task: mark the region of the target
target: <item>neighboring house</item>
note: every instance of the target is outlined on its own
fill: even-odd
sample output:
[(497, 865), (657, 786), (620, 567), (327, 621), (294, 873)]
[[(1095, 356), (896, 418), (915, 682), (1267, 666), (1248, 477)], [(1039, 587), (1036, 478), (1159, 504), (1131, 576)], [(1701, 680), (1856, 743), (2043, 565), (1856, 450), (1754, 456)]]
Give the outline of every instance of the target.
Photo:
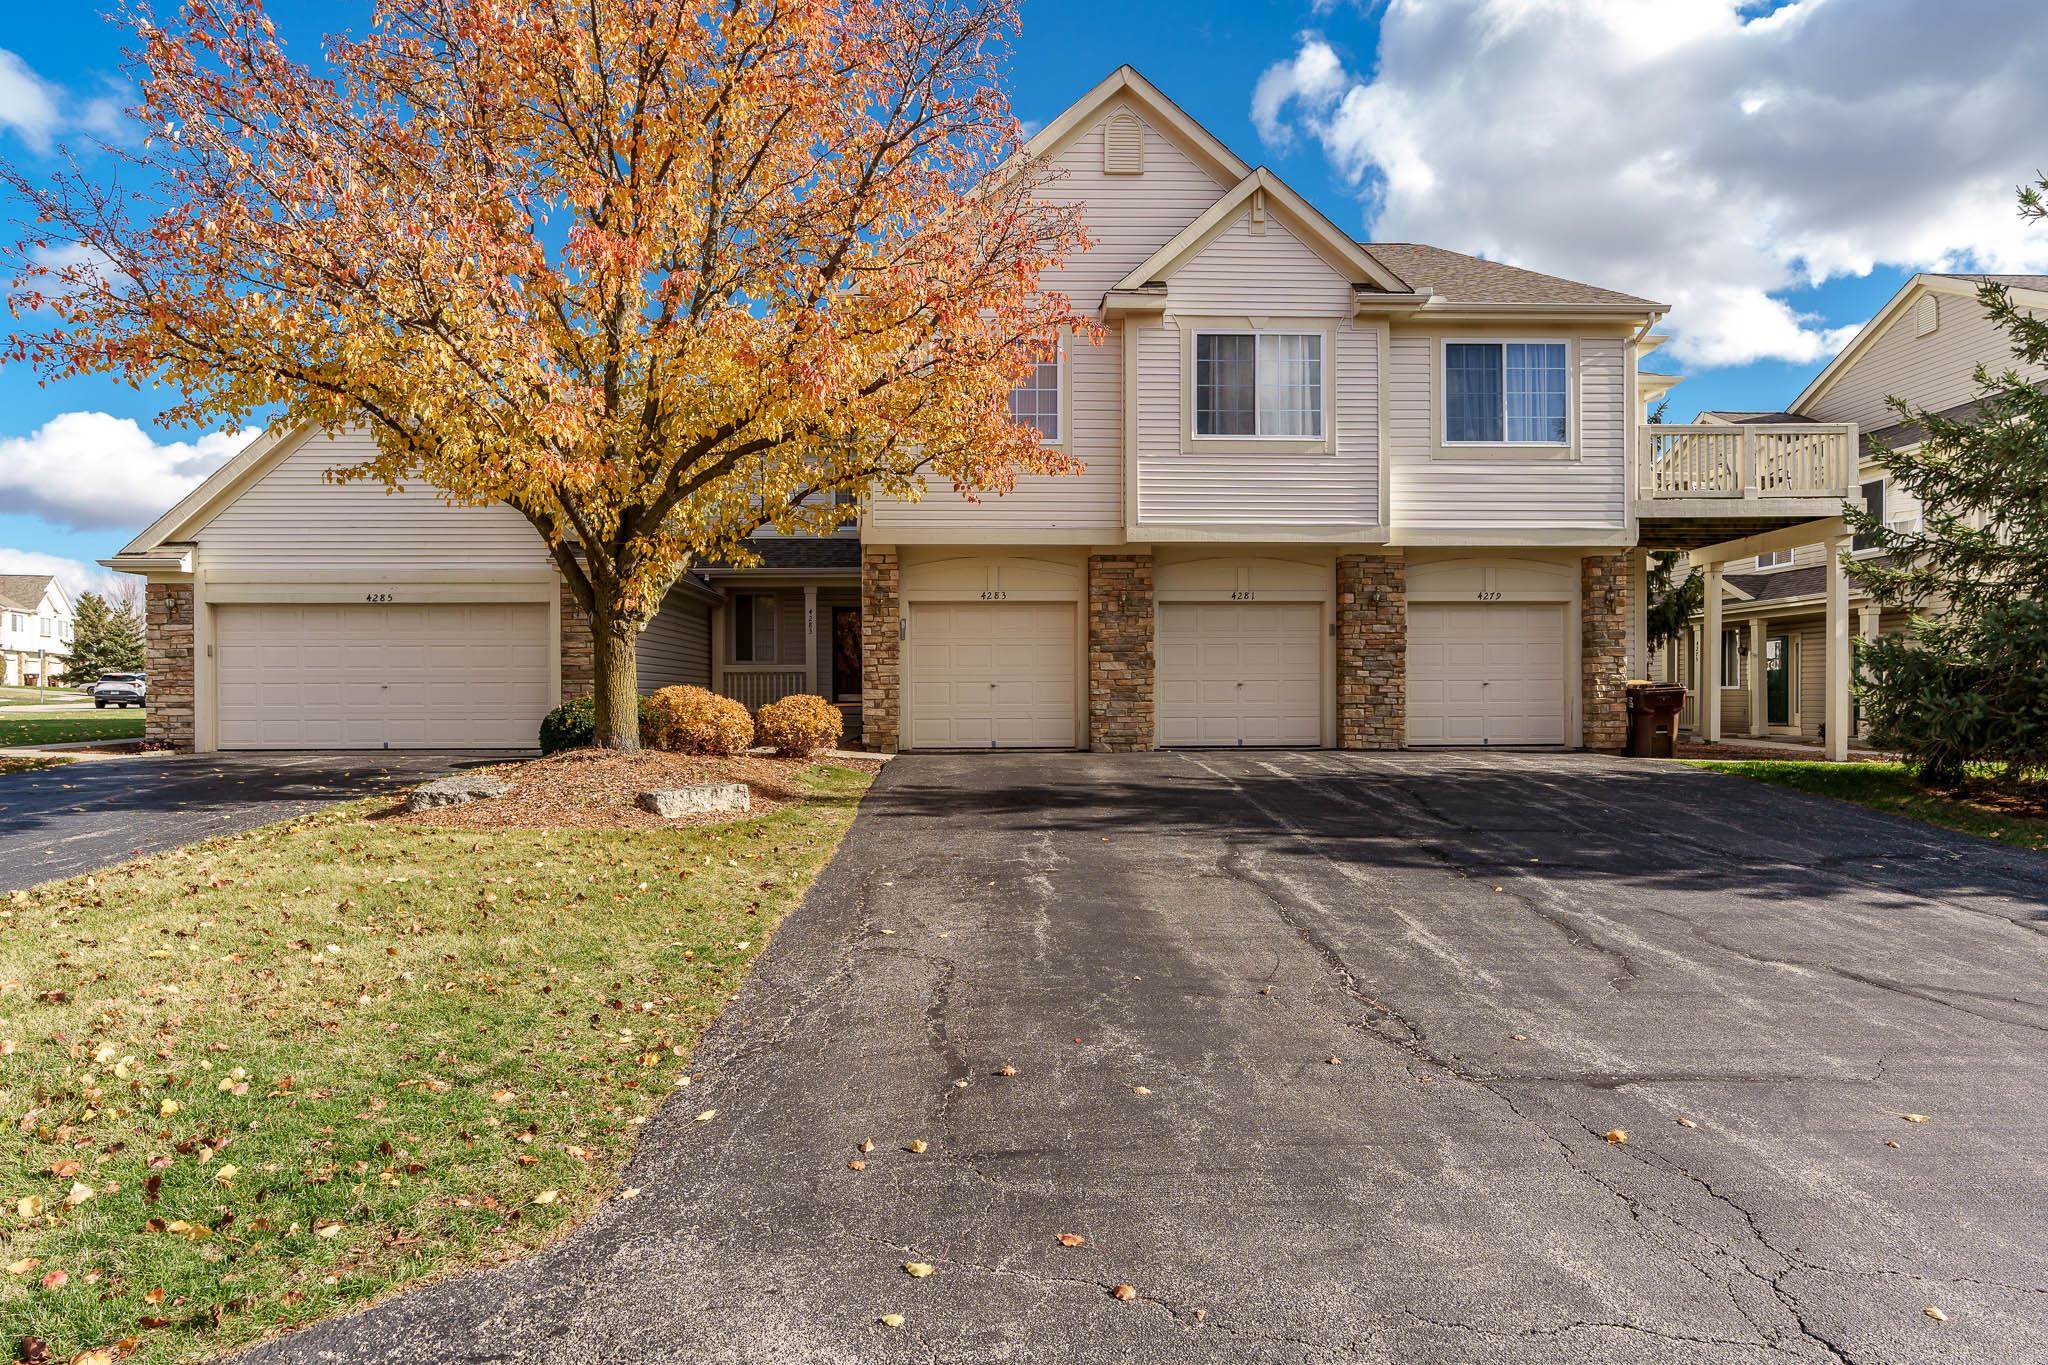
[(54, 686), (64, 681), (65, 662), (73, 639), (73, 607), (67, 593), (52, 574), (0, 574), (0, 686)]
[[(701, 681), (754, 705), (797, 690), (831, 695), (877, 748), (1144, 748), (1181, 745), (1619, 747), (1627, 676), (1642, 669), (1644, 550), (1793, 534), (1839, 511), (1853, 467), (1853, 427), (1809, 431), (1796, 469), (1769, 433), (1711, 459), (1638, 423), (1641, 400), (1674, 380), (1636, 373), (1663, 305), (1422, 244), (1354, 242), (1269, 171), (1247, 165), (1131, 69), (1121, 68), (1030, 141), (1065, 172), (1045, 193), (1082, 204), (1093, 245), (1047, 279), (1102, 322), (1102, 343), (1070, 342), (1017, 393), (1014, 409), (1086, 466), (1074, 477), (1025, 477), (1010, 495), (973, 502), (948, 487), (864, 507), (858, 529), (825, 539), (758, 538), (760, 566), (703, 568), (677, 585), (641, 643), (641, 685)], [(263, 438), (107, 563), (148, 577), (153, 737), (188, 748), (531, 744), (542, 711), (589, 686), (589, 645), (534, 532), (509, 508), (450, 508), (431, 492), (324, 483), (321, 471), (356, 459), (365, 437), (279, 431)]]
[[(1855, 499), (1894, 528), (1918, 529), (1922, 510), (1904, 490), (1892, 484), (1873, 447), (1910, 448), (1923, 434), (1888, 406), (1889, 397), (1948, 417), (1966, 417), (1975, 407), (1977, 366), (1997, 372), (2016, 367), (2008, 337), (1985, 314), (1974, 295), (1984, 282), (2005, 284), (2019, 303), (2048, 309), (2048, 275), (1921, 274), (1909, 281), (1782, 413), (1706, 412), (1699, 422), (1795, 429), (1825, 422), (1854, 422), (1863, 432)], [(1823, 730), (1825, 547), (1816, 541), (1731, 560), (1722, 566), (1718, 658), (1708, 665), (1705, 611), (1695, 614), (1689, 635), (1666, 653), (1663, 675), (1702, 688), (1709, 679), (1718, 679), (1719, 737), (1737, 735), (1818, 738)], [(1903, 631), (1911, 614), (1882, 610), (1852, 580), (1849, 598), (1859, 636)], [(1702, 736), (1709, 730), (1711, 704), (1690, 708), (1687, 719)], [(1854, 540), (1849, 551), (1853, 558), (1878, 553), (1865, 540)], [(2048, 380), (2048, 368), (2027, 377)]]

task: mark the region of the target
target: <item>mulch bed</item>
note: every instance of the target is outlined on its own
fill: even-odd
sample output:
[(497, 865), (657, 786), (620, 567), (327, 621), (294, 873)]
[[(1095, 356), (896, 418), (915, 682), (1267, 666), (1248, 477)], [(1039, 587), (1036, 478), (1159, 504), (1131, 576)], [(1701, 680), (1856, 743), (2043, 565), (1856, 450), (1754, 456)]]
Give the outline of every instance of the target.
[[(531, 829), (576, 828), (657, 829), (723, 822), (759, 815), (810, 794), (797, 780), (813, 760), (747, 755), (729, 758), (695, 756), (649, 750), (631, 754), (595, 749), (577, 749), (534, 760), (500, 765), (484, 770), (511, 783), (515, 789), (504, 797), (409, 814), (400, 809), (385, 817), (398, 823), (462, 829)], [(745, 815), (715, 812), (669, 820), (639, 809), (634, 800), (643, 791), (703, 782), (744, 782), (751, 791), (752, 810)]]

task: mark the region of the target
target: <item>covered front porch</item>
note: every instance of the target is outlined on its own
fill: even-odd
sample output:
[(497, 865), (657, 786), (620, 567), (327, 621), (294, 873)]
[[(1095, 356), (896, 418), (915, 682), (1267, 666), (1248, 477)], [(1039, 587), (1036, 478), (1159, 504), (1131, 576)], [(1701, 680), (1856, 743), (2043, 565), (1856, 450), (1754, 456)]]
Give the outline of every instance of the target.
[[(1643, 550), (1684, 550), (1704, 581), (1702, 620), (1679, 646), (1672, 678), (1692, 688), (1683, 722), (1707, 744), (1741, 735), (1817, 739), (1829, 760), (1845, 761), (1856, 724), (1851, 700), (1851, 587), (1845, 567), (1852, 545), (1842, 514), (1855, 478), (1858, 440), (1854, 424), (1790, 423), (1705, 423), (1685, 426), (1647, 425), (1641, 428), (1635, 505)], [(1749, 600), (1728, 586), (1727, 566), (1756, 556), (1817, 545), (1823, 549), (1805, 592), (1773, 601)], [(1866, 604), (1852, 628), (1873, 635), (1881, 624)]]
[(845, 718), (845, 743), (860, 741), (862, 699), (858, 541), (829, 539), (761, 543), (762, 563), (758, 568), (710, 568), (701, 573), (721, 594), (711, 614), (711, 690), (740, 701), (751, 710), (794, 694), (818, 695), (837, 705)]

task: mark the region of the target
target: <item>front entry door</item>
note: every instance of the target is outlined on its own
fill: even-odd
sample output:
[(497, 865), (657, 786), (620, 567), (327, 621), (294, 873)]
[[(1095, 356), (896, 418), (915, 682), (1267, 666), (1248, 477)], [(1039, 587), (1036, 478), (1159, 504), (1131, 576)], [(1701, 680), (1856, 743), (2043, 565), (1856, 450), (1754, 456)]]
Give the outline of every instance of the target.
[(1789, 636), (1777, 635), (1767, 638), (1765, 661), (1768, 723), (1773, 726), (1789, 726), (1791, 722), (1791, 660)]
[(833, 607), (832, 612), (832, 681), (833, 701), (852, 702), (860, 700), (862, 688), (860, 610), (855, 607)]

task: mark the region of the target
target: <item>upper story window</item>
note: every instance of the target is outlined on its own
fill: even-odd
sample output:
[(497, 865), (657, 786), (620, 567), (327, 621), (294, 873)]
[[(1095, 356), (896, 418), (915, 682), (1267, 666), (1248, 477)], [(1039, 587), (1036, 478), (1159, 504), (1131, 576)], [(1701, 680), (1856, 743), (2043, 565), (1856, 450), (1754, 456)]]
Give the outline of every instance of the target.
[(1444, 440), (1446, 444), (1501, 445), (1569, 445), (1569, 346), (1566, 342), (1450, 341), (1444, 345)]
[(54, 627), (54, 623), (51, 618), (45, 617), (39, 618), (41, 636), (48, 637), (53, 634)]
[(1773, 568), (1793, 564), (1795, 556), (1795, 550), (1781, 549), (1759, 553), (1755, 562), (1758, 569)]
[(1198, 437), (1321, 438), (1323, 434), (1323, 337), (1322, 333), (1244, 332), (1201, 332), (1194, 340), (1194, 434)]
[(1045, 442), (1059, 442), (1062, 438), (1061, 385), (1063, 354), (1056, 350), (1052, 358), (1035, 361), (1029, 376), (1011, 392), (1009, 403), (1012, 420), (1034, 426)]

